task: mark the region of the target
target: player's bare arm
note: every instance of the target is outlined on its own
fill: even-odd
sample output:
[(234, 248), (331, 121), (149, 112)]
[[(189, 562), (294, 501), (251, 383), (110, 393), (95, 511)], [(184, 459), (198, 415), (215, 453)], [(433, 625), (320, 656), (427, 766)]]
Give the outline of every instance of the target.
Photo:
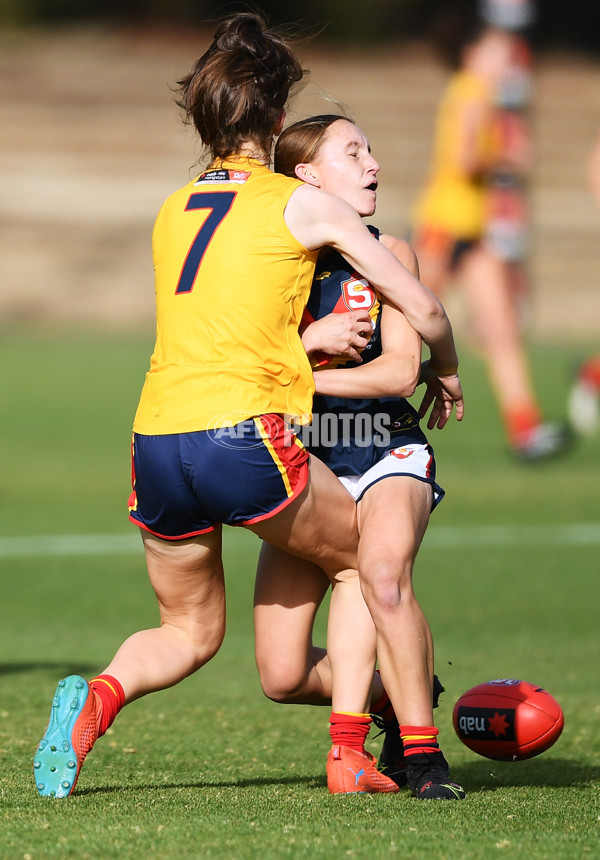
[(411, 324), (429, 346), (435, 365), (442, 367), (455, 366), (458, 362), (451, 325), (443, 307), (435, 295), (414, 276), (384, 245), (373, 237), (353, 207), (336, 197), (306, 185), (300, 187), (292, 194), (285, 212), (285, 220), (293, 235), (307, 248), (314, 249), (329, 245), (337, 250), (394, 304), (403, 311)]
[[(316, 393), (350, 397), (374, 397), (387, 396), (408, 397), (412, 395), (419, 381), (421, 352), (421, 338), (399, 308), (383, 298), (381, 323), (382, 355), (358, 368), (321, 368), (315, 374)], [(385, 234), (380, 234), (379, 241), (392, 252), (416, 278), (419, 274), (417, 258), (411, 246), (407, 241)]]
[(409, 271), (414, 277), (420, 280), (420, 273), (417, 256), (411, 244), (406, 240), (387, 234), (381, 233), (379, 237), (380, 243), (390, 250), (394, 255)]
[(408, 397), (413, 394), (419, 381), (421, 362), (421, 338), (398, 308), (384, 299), (381, 322), (382, 354), (373, 360), (354, 368), (331, 368), (325, 367), (317, 370), (314, 375), (317, 393), (351, 398), (392, 396), (397, 397)]

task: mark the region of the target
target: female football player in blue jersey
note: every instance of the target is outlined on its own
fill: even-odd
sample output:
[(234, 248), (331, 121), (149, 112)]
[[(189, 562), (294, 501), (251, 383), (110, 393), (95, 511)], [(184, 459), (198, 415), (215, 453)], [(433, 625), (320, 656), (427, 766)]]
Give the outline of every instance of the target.
[[(405, 398), (414, 393), (421, 371), (421, 339), (401, 311), (380, 296), (379, 291), (334, 249), (322, 249), (304, 319), (304, 344), (313, 361), (316, 393), (313, 405), (313, 422), (301, 435), (310, 451), (330, 467), (357, 502), (359, 533), (358, 563), (363, 592), (376, 628), (376, 648), (383, 681), (394, 711), (388, 708), (381, 766), (399, 783), (407, 779), (414, 794), (421, 798), (463, 798), (464, 790), (449, 779), (449, 768), (437, 742), (438, 731), (433, 722), (434, 686), (434, 658), (431, 631), (412, 587), (413, 566), (432, 511), (444, 495), (435, 478), (434, 454), (419, 424), (419, 415)], [(311, 645), (314, 617), (329, 585), (318, 567), (265, 544), (262, 550), (255, 595), (256, 656), (265, 694), (278, 701), (319, 704), (331, 701), (331, 678), (328, 653)], [(275, 148), (275, 169), (338, 196), (350, 203), (362, 217), (375, 213), (378, 167), (362, 130), (341, 115), (327, 115), (296, 122), (282, 133)], [(339, 316), (360, 310), (369, 312), (374, 330), (359, 362), (327, 357)], [(358, 738), (360, 718), (334, 712), (331, 717), (332, 750), (328, 762), (329, 791), (344, 790), (349, 765), (354, 763), (350, 728)], [(436, 389), (428, 390), (422, 414), (436, 391), (436, 411), (427, 426), (445, 426), (451, 401), (444, 387), (457, 369), (447, 368), (448, 377), (435, 375)], [(417, 260), (408, 243), (370, 228), (375, 236), (418, 276)], [(375, 711), (389, 702), (376, 681), (374, 687)], [(328, 639), (336, 633), (330, 628), (340, 621), (329, 618)], [(426, 363), (423, 374), (432, 376)]]
[[(290, 88), (301, 81), (304, 72), (289, 45), (256, 15), (240, 13), (222, 23), (205, 53), (179, 83), (180, 104), (211, 158), (209, 167), (166, 200), (157, 216), (152, 237), (156, 301), (156, 343), (134, 420), (132, 449), (133, 485), (128, 516), (141, 530), (149, 578), (158, 602), (161, 625), (134, 633), (122, 644), (102, 674), (90, 681), (74, 674), (58, 682), (49, 722), (34, 759), (35, 786), (41, 796), (66, 797), (73, 792), (84, 759), (125, 703), (176, 684), (206, 664), (219, 650), (225, 633), (225, 588), (222, 558), (222, 524), (245, 526), (270, 543), (324, 567), (334, 585), (335, 606), (360, 605), (360, 590), (356, 567), (356, 510), (352, 499), (325, 464), (310, 455), (285, 422), (288, 415), (305, 422), (310, 416), (315, 382), (299, 333), (320, 247), (333, 245), (400, 307), (430, 346), (438, 368), (458, 363), (451, 327), (441, 304), (383, 245), (374, 239), (350, 205), (301, 181), (273, 173), (269, 167), (273, 140), (282, 128)], [(333, 701), (338, 710), (365, 710), (371, 675), (358, 628), (349, 633), (339, 624), (337, 645), (330, 654), (336, 682)], [(364, 756), (359, 774), (361, 791), (392, 791), (397, 787)], [(463, 398), (457, 376), (451, 396), (460, 416)], [(364, 321), (352, 320), (354, 336), (364, 329)]]

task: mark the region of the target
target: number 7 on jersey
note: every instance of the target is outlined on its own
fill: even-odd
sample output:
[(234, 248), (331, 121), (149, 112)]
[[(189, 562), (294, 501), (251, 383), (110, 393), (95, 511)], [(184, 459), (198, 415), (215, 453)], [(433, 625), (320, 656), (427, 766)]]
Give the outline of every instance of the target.
[(196, 235), (189, 249), (179, 277), (176, 294), (186, 294), (192, 291), (205, 252), (215, 232), (229, 211), (236, 196), (236, 192), (206, 192), (191, 194), (184, 211), (210, 210), (210, 213)]

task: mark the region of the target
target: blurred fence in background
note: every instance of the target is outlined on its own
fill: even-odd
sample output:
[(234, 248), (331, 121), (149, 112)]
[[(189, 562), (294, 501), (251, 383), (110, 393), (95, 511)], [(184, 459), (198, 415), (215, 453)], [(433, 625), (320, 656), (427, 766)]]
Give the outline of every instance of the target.
[[(300, 4), (294, 0), (256, 0), (252, 2), (213, 2), (209, 0), (0, 0), (0, 25), (21, 26), (104, 20), (145, 26), (153, 22), (200, 27), (204, 23), (240, 10), (262, 10), (273, 24), (296, 22), (308, 32), (320, 32), (322, 37), (330, 41), (360, 44), (419, 37), (434, 38), (448, 27), (460, 25), (486, 3), (499, 4), (500, 0), (349, 0), (305, 0)], [(537, 0), (537, 13), (533, 29), (536, 40), (542, 44), (560, 44), (600, 52), (600, 5), (594, 0)], [(515, 6), (525, 0), (501, 0), (507, 6)]]
[[(32, 20), (53, 20), (53, 27), (0, 28), (0, 317), (4, 324), (42, 322), (111, 326), (152, 325), (154, 310), (150, 239), (153, 219), (164, 197), (187, 180), (200, 153), (191, 131), (181, 124), (170, 87), (206, 46), (209, 30), (181, 22), (194, 6), (194, 18), (242, 6), (182, 1), (118, 4), (77, 0), (0, 0), (0, 20), (29, 14)], [(585, 163), (600, 124), (600, 59), (570, 46), (537, 52), (534, 109), (536, 161), (531, 186), (534, 242), (530, 261), (534, 285), (531, 315), (533, 335), (596, 338), (600, 335), (600, 217), (586, 184)], [(346, 104), (369, 138), (381, 168), (377, 223), (388, 232), (403, 236), (410, 206), (422, 182), (429, 156), (435, 110), (449, 71), (424, 35), (407, 40), (394, 38), (361, 47), (331, 44), (322, 34), (301, 44), (299, 52), (312, 80), (290, 112), (289, 119), (333, 109), (326, 96)], [(368, 5), (369, 15), (404, 14), (416, 25), (426, 23), (418, 9), (443, 5), (432, 0), (398, 3), (376, 0)], [(313, 26), (332, 16), (327, 33), (341, 26), (342, 16), (356, 21), (351, 5), (329, 2), (314, 14)], [(168, 7), (174, 11), (170, 26), (155, 26)], [(76, 5), (80, 21), (63, 26)], [(294, 4), (277, 4), (280, 19)], [(306, 2), (302, 8), (306, 18), (312, 6)]]

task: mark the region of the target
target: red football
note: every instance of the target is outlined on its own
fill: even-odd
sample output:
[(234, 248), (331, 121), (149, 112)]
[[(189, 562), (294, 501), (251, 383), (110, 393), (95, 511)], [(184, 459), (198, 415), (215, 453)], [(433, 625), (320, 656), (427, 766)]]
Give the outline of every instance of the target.
[(460, 740), (475, 753), (499, 761), (515, 761), (531, 758), (545, 751), (555, 743), (563, 730), (564, 718), (560, 705), (549, 693), (535, 684), (513, 679), (498, 679), (479, 684), (465, 692), (456, 702), (453, 712), (453, 726)]

